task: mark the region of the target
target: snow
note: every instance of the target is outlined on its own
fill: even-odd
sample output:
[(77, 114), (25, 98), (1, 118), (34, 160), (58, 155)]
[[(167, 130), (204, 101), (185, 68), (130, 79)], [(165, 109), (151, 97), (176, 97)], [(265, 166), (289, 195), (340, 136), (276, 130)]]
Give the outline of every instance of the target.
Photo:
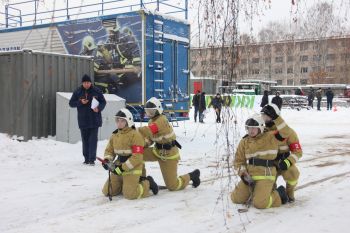
[[(19, 232), (23, 233), (30, 232), (42, 233), (51, 232), (119, 232), (142, 232), (146, 233), (169, 232), (257, 232), (261, 233), (274, 232), (292, 233), (297, 232), (345, 232), (348, 226), (346, 221), (350, 215), (350, 117), (350, 109), (339, 107), (337, 111), (296, 110), (282, 109), (282, 115), (287, 123), (297, 131), (304, 151), (303, 157), (298, 164), (301, 175), (295, 203), (260, 211), (251, 206), (247, 213), (238, 213), (238, 209), (246, 207), (230, 203), (229, 194), (239, 179), (232, 175), (230, 184), (222, 156), (227, 153), (226, 132), (231, 144), (231, 156), (240, 139), (244, 134), (243, 121), (253, 111), (239, 108), (232, 111), (224, 110), (224, 116), (230, 118), (229, 124), (216, 124), (213, 110), (208, 111), (204, 124), (196, 123), (192, 120), (179, 123), (180, 127), (174, 128), (182, 145), (179, 174), (187, 173), (196, 168), (201, 169), (202, 184), (196, 189), (189, 187), (182, 191), (172, 192), (161, 190), (158, 195), (143, 199), (130, 201), (119, 196), (110, 201), (100, 193), (107, 176), (106, 172), (99, 164), (93, 167), (82, 165), (81, 143), (71, 144), (56, 141), (52, 138), (46, 139), (37, 139), (26, 142), (21, 142), (12, 139), (5, 134), (0, 134), (1, 184), (0, 199), (0, 233)], [(163, 183), (157, 163), (146, 163), (149, 172), (159, 184)], [(98, 143), (98, 155), (102, 157), (107, 140)], [(233, 119), (237, 120), (237, 125), (233, 125)], [(280, 177), (279, 184), (284, 184)]]

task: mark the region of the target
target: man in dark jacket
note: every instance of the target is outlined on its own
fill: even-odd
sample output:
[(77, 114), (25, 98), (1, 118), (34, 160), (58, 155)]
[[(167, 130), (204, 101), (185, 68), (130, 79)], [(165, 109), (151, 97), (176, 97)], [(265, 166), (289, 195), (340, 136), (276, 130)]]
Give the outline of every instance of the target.
[[(200, 90), (197, 90), (197, 93), (193, 96), (192, 103), (192, 104), (194, 108), (194, 120), (196, 123), (197, 117), (197, 115), (199, 110), (200, 94), (201, 93)], [(200, 116), (199, 117), (200, 119)]]
[(260, 107), (262, 107), (262, 108), (267, 104), (269, 103), (268, 91), (266, 90), (265, 89), (261, 102)]
[(212, 100), (211, 104), (213, 107), (216, 113), (216, 121), (217, 123), (221, 123), (221, 117), (220, 117), (223, 101), (222, 97), (221, 97), (220, 93), (217, 93), (217, 94)]
[(317, 110), (320, 111), (321, 111), (320, 107), (321, 107), (322, 94), (322, 90), (320, 87), (316, 92), (315, 94), (317, 99)]
[(332, 90), (330, 89), (332, 88), (328, 88), (326, 92), (327, 104), (327, 110), (332, 110), (332, 105), (334, 94)]
[(313, 108), (313, 102), (315, 97), (315, 93), (313, 88), (311, 87), (309, 92), (308, 95), (308, 106), (312, 108)]
[(200, 123), (204, 123), (203, 118), (204, 120), (204, 112), (206, 109), (205, 93), (206, 92), (202, 92), (200, 95), (199, 102), (199, 121)]
[(276, 104), (278, 106), (279, 110), (281, 110), (283, 101), (281, 97), (280, 98), (280, 93), (281, 92), (277, 91), (275, 97), (273, 97), (271, 102), (274, 104)]
[(82, 85), (74, 91), (72, 96), (69, 102), (70, 107), (77, 108), (78, 124), (81, 132), (83, 152), (84, 158), (84, 164), (94, 165), (94, 161), (96, 160), (96, 155), (98, 136), (98, 128), (102, 126), (102, 121), (101, 112), (104, 108), (106, 104), (106, 101), (101, 91), (97, 88), (92, 85), (91, 80), (89, 76), (85, 74), (82, 79)]

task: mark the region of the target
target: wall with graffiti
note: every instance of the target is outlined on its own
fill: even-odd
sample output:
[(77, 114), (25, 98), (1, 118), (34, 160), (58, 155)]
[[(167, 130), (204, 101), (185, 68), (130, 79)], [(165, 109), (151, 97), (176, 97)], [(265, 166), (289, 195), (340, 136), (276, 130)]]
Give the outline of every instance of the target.
[(95, 85), (102, 89), (104, 93), (116, 94), (125, 99), (129, 103), (140, 103), (142, 100), (142, 74), (141, 70), (142, 28), (142, 20), (140, 14), (135, 12), (131, 12), (107, 18), (99, 18), (85, 19), (65, 22), (57, 24), (57, 28), (64, 44), (67, 53), (71, 54), (93, 56), (95, 61), (94, 65), (95, 77), (94, 76)]

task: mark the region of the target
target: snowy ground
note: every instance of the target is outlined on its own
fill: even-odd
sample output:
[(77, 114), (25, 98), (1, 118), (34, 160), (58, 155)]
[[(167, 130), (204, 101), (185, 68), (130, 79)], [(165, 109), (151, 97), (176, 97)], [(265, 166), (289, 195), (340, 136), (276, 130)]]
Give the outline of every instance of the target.
[[(230, 181), (227, 177), (227, 166), (222, 159), (227, 152), (226, 139), (230, 141), (231, 150), (237, 146), (239, 138), (243, 136), (243, 120), (251, 111), (238, 109), (231, 116), (230, 124), (214, 124), (214, 112), (209, 112), (204, 124), (194, 123), (193, 120), (182, 123), (175, 130), (183, 147), (181, 151), (182, 159), (179, 168), (180, 175), (200, 167), (202, 174), (202, 184), (196, 189), (189, 187), (183, 191), (176, 192), (160, 191), (158, 195), (144, 199), (131, 201), (115, 196), (111, 202), (101, 194), (101, 188), (107, 177), (106, 171), (100, 166), (91, 167), (82, 165), (81, 143), (73, 144), (58, 142), (53, 139), (43, 139), (20, 143), (0, 133), (0, 172), (0, 232), (34, 232), (38, 233), (45, 232), (101, 232), (106, 233), (141, 232), (145, 233), (168, 232), (284, 232), (346, 232), (348, 219), (350, 215), (350, 108), (339, 108), (336, 112), (327, 111), (305, 110), (300, 111), (284, 109), (283, 116), (287, 123), (295, 129), (299, 135), (304, 152), (304, 156), (298, 165), (301, 172), (301, 176), (296, 194), (297, 202), (272, 209), (258, 210), (251, 207), (247, 213), (238, 213), (237, 209), (245, 207), (232, 204), (228, 198), (229, 193), (237, 182), (235, 175)], [(159, 184), (163, 183), (157, 163), (147, 163), (148, 171)], [(102, 156), (107, 140), (99, 142), (98, 155)], [(233, 119), (237, 119), (237, 125), (233, 125)]]

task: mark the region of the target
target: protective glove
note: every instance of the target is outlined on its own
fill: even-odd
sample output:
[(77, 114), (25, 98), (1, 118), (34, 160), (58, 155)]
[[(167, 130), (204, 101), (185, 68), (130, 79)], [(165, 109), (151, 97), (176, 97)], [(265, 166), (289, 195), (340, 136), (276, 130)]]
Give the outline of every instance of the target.
[(274, 120), (278, 118), (278, 116), (275, 110), (272, 106), (268, 105), (266, 105), (262, 108), (261, 113), (263, 113), (268, 116), (273, 120)]
[(289, 161), (291, 160), (285, 159), (284, 160), (280, 160), (278, 164), (278, 168), (281, 170), (288, 170), (288, 168), (293, 164)]
[(106, 170), (110, 170), (111, 165), (112, 167), (112, 162), (110, 160), (106, 159), (104, 159), (104, 161), (102, 163), (103, 168)]
[(116, 166), (111, 170), (110, 169), (111, 172), (117, 175), (123, 175), (121, 174), (125, 171), (122, 169), (122, 165), (121, 164)]

